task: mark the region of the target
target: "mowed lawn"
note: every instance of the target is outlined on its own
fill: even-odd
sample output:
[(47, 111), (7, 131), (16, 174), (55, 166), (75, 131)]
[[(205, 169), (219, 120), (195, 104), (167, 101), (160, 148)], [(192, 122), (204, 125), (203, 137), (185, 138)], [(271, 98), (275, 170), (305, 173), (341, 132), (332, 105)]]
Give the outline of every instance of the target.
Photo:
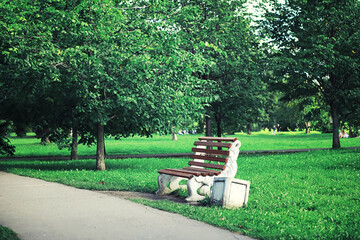
[[(209, 206), (208, 200), (203, 202), (203, 206), (194, 206), (162, 200), (157, 201), (142, 199), (136, 201), (153, 207), (176, 213), (220, 227), (261, 239), (360, 239), (360, 150), (356, 149), (346, 150), (325, 150), (302, 153), (262, 155), (240, 155), (238, 159), (239, 168), (236, 178), (251, 181), (249, 201), (246, 207), (234, 210), (230, 210)], [(21, 161), (9, 160), (0, 162), (0, 170), (18, 174), (66, 184), (80, 188), (96, 190), (119, 190), (145, 192), (154, 193), (157, 189), (157, 170), (165, 168), (179, 168), (185, 166), (189, 159), (177, 158), (153, 158), (149, 159), (106, 159), (107, 170), (102, 172), (95, 171), (95, 160), (59, 161), (39, 161), (33, 160)], [(174, 193), (182, 197), (186, 196), (186, 190)], [(245, 146), (247, 138), (241, 138)]]
[[(251, 135), (241, 133), (227, 136), (232, 137), (236, 137), (242, 142), (241, 151), (264, 150), (299, 149), (314, 148), (332, 148), (332, 134), (323, 134), (316, 132), (309, 134), (305, 134), (302, 132), (282, 132), (274, 136), (268, 131), (256, 132)], [(195, 135), (178, 135), (178, 141), (172, 141), (170, 135), (161, 136), (155, 135), (150, 138), (136, 136), (134, 137), (117, 140), (114, 138), (106, 138), (106, 152), (108, 155), (121, 154), (148, 154), (171, 153), (186, 153), (190, 152), (194, 142), (201, 135), (197, 134)], [(69, 149), (65, 148), (61, 150), (58, 149), (57, 145), (53, 143), (45, 145), (41, 145), (39, 139), (32, 137), (19, 138), (14, 136), (9, 139), (16, 147), (15, 156), (66, 156), (70, 155)], [(95, 155), (96, 149), (95, 145), (89, 147), (83, 145), (79, 145), (78, 150), (78, 155)], [(341, 139), (341, 143), (342, 147), (349, 147), (360, 146), (360, 138), (349, 138), (347, 139)]]

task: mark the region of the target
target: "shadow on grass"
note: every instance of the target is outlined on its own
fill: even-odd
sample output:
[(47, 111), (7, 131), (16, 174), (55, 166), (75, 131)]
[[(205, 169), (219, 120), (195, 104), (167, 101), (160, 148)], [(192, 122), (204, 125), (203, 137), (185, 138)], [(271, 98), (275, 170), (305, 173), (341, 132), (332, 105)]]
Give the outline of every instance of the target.
[[(17, 162), (11, 161), (5, 161), (1, 162), (0, 166), (0, 170), (4, 170), (13, 168), (18, 169), (28, 169), (44, 171), (64, 171), (77, 170), (96, 171), (96, 160), (77, 160), (75, 161), (15, 161)], [(119, 162), (113, 164), (110, 162), (106, 164), (107, 166), (107, 170), (128, 169), (137, 169), (137, 166), (128, 162), (119, 163)]]

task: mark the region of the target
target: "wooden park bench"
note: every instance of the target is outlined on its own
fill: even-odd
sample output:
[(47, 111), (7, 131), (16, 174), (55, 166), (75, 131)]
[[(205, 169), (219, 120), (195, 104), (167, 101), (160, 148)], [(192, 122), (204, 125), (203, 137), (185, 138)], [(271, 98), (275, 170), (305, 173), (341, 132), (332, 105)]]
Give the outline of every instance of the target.
[(177, 189), (185, 187), (184, 185), (180, 185), (179, 182), (184, 179), (187, 179), (187, 184), (188, 194), (187, 201), (199, 201), (210, 195), (213, 182), (215, 176), (220, 177), (235, 177), (237, 170), (237, 160), (241, 143), (236, 138), (216, 137), (200, 137), (199, 140), (194, 142), (196, 148), (192, 148), (193, 155), (189, 157), (193, 159), (188, 162), (188, 166), (181, 169), (173, 169), (167, 168), (159, 171), (158, 182), (159, 188), (156, 194), (165, 194), (173, 192)]

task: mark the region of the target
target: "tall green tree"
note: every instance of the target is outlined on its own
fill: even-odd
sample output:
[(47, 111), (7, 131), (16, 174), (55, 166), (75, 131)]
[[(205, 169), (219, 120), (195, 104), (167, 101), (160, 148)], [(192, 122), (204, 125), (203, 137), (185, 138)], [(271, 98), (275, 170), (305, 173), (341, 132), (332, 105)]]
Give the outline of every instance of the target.
[(359, 15), (360, 9), (360, 2), (356, 0), (335, 1), (331, 0), (312, 1), (308, 0), (288, 0), (283, 4), (276, 1), (269, 1), (272, 8), (265, 13), (265, 19), (261, 23), (267, 35), (265, 36), (270, 44), (277, 49), (271, 59), (276, 75), (280, 77), (274, 86), (286, 93), (285, 99), (289, 100), (303, 97), (314, 96), (320, 99), (329, 107), (333, 123), (333, 148), (340, 148), (339, 133), (339, 126), (340, 118), (346, 110), (353, 112), (352, 118), (359, 118), (355, 114), (359, 107), (349, 103), (351, 99), (359, 99), (360, 77), (360, 19)]
[(5, 121), (0, 121), (0, 155), (13, 155), (15, 150), (15, 147), (11, 145), (9, 140), (7, 136), (8, 132), (8, 127), (9, 123)]
[[(88, 143), (97, 142), (96, 170), (105, 170), (105, 150), (104, 139), (106, 135), (125, 137), (135, 134), (149, 136), (155, 132), (167, 132), (172, 119), (180, 114), (187, 115), (201, 111), (202, 96), (201, 92), (203, 81), (192, 74), (203, 71), (205, 62), (201, 56), (182, 50), (179, 46), (182, 39), (178, 37), (177, 32), (170, 29), (171, 25), (162, 19), (157, 10), (163, 6), (156, 2), (120, 2), (111, 0), (101, 1), (49, 1), (28, 1), (23, 9), (24, 1), (14, 1), (1, 7), (7, 19), (4, 23), (4, 43), (1, 50), (5, 53), (3, 64), (11, 68), (4, 68), (8, 81), (5, 88), (11, 90), (15, 88), (9, 84), (14, 81), (15, 87), (29, 85), (35, 90), (29, 96), (38, 101), (42, 99), (54, 103), (54, 110), (41, 115), (56, 128), (65, 129), (76, 128), (81, 137), (81, 142)], [(9, 97), (7, 102), (12, 105), (18, 98)], [(21, 23), (15, 21), (17, 15), (24, 16)], [(38, 105), (30, 103), (29, 110), (37, 109)], [(44, 91), (44, 95), (40, 98), (36, 95), (36, 91)], [(35, 75), (30, 78), (21, 74), (25, 72)], [(10, 28), (11, 24), (18, 24), (20, 29)], [(14, 78), (12, 74), (22, 75), (21, 80)], [(53, 114), (58, 117), (45, 118)], [(9, 50), (15, 47), (16, 51)]]
[(175, 22), (182, 34), (188, 40), (183, 44), (183, 48), (192, 53), (200, 53), (211, 63), (205, 74), (199, 74), (199, 78), (205, 79), (211, 82), (211, 86), (206, 88), (211, 101), (203, 103), (206, 109), (206, 134), (211, 136), (210, 126), (211, 120), (216, 125), (217, 135), (220, 136), (224, 131), (237, 130), (243, 125), (256, 121), (260, 118), (266, 117), (265, 105), (266, 99), (266, 84), (262, 82), (262, 77), (264, 69), (261, 68), (261, 50), (259, 47), (259, 39), (254, 33), (250, 25), (250, 20), (246, 17), (243, 4), (247, 1), (223, 1), (207, 0), (205, 1), (176, 1), (182, 11), (181, 15), (175, 14), (171, 16), (171, 21)]
[(302, 130), (305, 129), (305, 133), (310, 133), (311, 129), (314, 130), (318, 130), (327, 132), (326, 128), (327, 126), (326, 121), (329, 120), (327, 106), (320, 105), (315, 97), (311, 97), (299, 99), (295, 99), (291, 101), (280, 101), (283, 94), (279, 92), (276, 96), (273, 110), (270, 115), (270, 122), (268, 123), (268, 127), (273, 125), (280, 124), (282, 132), (283, 131), (298, 129)]

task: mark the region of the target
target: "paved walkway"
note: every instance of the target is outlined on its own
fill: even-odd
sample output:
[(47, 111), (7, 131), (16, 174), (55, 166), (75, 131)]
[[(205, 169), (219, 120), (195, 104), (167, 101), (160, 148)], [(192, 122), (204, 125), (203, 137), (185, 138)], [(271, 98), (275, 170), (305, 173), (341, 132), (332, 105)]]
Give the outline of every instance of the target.
[(55, 183), (48, 182), (36, 179), (0, 172), (0, 225), (8, 227), (17, 233), (21, 239), (28, 240), (50, 240), (69, 240), (82, 239), (107, 240), (118, 239), (125, 240), (129, 239), (134, 240), (148, 239), (165, 240), (189, 239), (224, 240), (230, 239), (251, 240), (251, 238), (240, 235), (174, 214), (158, 210), (116, 197), (86, 190), (82, 190)]

